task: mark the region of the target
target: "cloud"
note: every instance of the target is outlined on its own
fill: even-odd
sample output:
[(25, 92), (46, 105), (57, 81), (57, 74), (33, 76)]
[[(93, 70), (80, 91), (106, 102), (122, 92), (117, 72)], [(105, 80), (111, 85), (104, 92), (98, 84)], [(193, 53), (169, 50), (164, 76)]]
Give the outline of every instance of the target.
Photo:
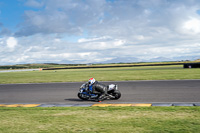
[(12, 32), (7, 28), (3, 27), (1, 31), (0, 30), (0, 35), (4, 36), (8, 36), (12, 34)]
[(79, 35), (83, 33), (83, 28), (87, 27), (87, 25), (94, 24), (97, 22), (102, 15), (103, 10), (102, 8), (105, 3), (105, 1), (93, 0), (82, 1), (66, 0), (68, 1), (62, 0), (50, 0), (46, 1), (42, 1), (44, 8), (40, 8), (42, 9), (38, 11), (25, 11), (24, 18), (24, 22), (20, 24), (20, 30), (15, 33), (16, 36), (28, 36), (40, 33), (47, 34), (51, 34), (58, 33), (62, 34)]
[(18, 43), (17, 39), (13, 37), (9, 37), (6, 41), (7, 45), (8, 48), (12, 49), (16, 47)]
[(26, 6), (37, 8), (41, 8), (44, 4), (45, 3), (35, 0), (27, 0), (25, 3)]
[[(23, 23), (21, 23), (20, 30), (14, 35), (21, 36), (28, 36), (36, 34), (52, 34), (56, 33), (58, 34), (79, 35), (83, 35), (86, 30), (88, 33), (88, 35), (100, 37), (105, 36), (109, 36), (114, 38), (123, 39), (130, 40), (134, 40), (136, 36), (141, 40), (145, 37), (151, 38), (160, 36), (159, 38), (168, 32), (170, 37), (171, 31), (175, 34), (185, 34), (184, 28), (185, 22), (187, 23), (192, 16), (193, 20), (198, 19), (199, 15), (197, 12), (200, 8), (196, 5), (200, 2), (195, 0), (193, 1), (175, 1), (161, 0), (127, 1), (117, 0), (112, 2), (108, 2), (105, 0), (90, 0), (82, 1), (66, 0), (68, 1), (60, 0), (50, 0), (48, 1), (41, 1), (40, 5), (42, 2), (44, 7), (37, 11), (25, 11), (24, 18), (25, 18)], [(40, 3), (34, 0), (30, 0), (26, 3)], [(167, 39), (168, 35), (164, 37)]]
[(93, 50), (97, 51), (101, 52), (99, 51), (104, 52), (101, 50), (107, 50), (111, 49), (118, 48), (122, 47), (126, 42), (125, 40), (115, 39), (112, 38), (107, 36), (103, 36), (103, 37), (92, 38), (86, 39), (88, 38), (82, 38), (78, 40), (78, 43), (80, 43), (82, 47), (82, 49), (87, 50)]
[[(0, 35), (5, 36), (7, 36), (11, 35), (11, 31), (7, 28), (3, 26), (5, 25), (1, 22), (0, 23)], [(0, 14), (1, 14), (1, 13), (0, 12)]]
[(191, 18), (191, 19), (185, 22), (183, 26), (183, 32), (187, 34), (196, 34), (200, 33), (200, 17), (199, 19), (195, 18)]
[[(156, 58), (162, 56), (172, 58), (179, 56), (189, 56), (193, 55), (200, 56), (199, 42), (200, 24), (200, 16), (199, 12), (200, 8), (200, 1), (196, 0), (178, 0), (174, 1), (164, 0), (125, 0), (116, 0), (112, 1), (102, 0), (86, 0), (82, 1), (68, 0), (27, 0), (22, 4), (32, 8), (24, 11), (23, 19), (13, 33), (5, 27), (2, 27), (0, 35), (4, 36), (0, 39), (0, 46), (2, 54), (0, 56), (6, 58), (8, 62), (60, 62), (69, 61), (81, 63), (88, 63), (109, 60), (119, 57), (127, 58), (132, 57), (143, 59), (147, 59)], [(12, 56), (7, 54), (9, 51), (5, 48), (13, 49)], [(11, 41), (7, 42), (10, 38)]]
[(104, 37), (100, 37), (88, 38), (82, 38), (78, 39), (78, 43), (82, 43), (89, 42), (98, 41), (102, 40), (100, 41), (104, 40), (108, 40), (112, 38), (108, 36), (102, 36)]

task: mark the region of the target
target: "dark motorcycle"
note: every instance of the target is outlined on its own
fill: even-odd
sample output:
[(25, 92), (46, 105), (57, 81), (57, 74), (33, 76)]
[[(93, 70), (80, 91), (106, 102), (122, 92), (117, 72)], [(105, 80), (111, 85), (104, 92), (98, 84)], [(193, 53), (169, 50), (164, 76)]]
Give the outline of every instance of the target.
[[(98, 99), (98, 98), (100, 94), (98, 93), (92, 93), (91, 89), (90, 91), (87, 84), (88, 83), (84, 83), (80, 88), (79, 92), (78, 93), (78, 97), (83, 100), (94, 100)], [(107, 90), (108, 90), (106, 95), (106, 99), (110, 99), (115, 100), (119, 99), (121, 97), (121, 93), (118, 89), (118, 86), (114, 84), (111, 84), (107, 86)]]

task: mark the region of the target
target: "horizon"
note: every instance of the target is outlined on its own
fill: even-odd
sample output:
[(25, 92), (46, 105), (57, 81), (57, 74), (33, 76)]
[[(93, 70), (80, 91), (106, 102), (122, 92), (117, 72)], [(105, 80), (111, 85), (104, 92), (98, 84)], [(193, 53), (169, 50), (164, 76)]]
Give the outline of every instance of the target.
[(200, 63), (200, 62), (197, 61), (200, 61), (200, 59), (196, 59), (198, 60), (192, 60), (194, 61), (188, 60), (172, 61), (157, 61), (149, 62), (151, 61), (147, 62), (126, 62), (110, 63), (85, 63), (85, 64), (83, 63), (77, 64), (57, 63), (51, 63), (53, 62), (49, 63), (51, 62), (47, 63), (49, 62), (44, 63), (46, 62), (42, 63), (24, 63), (8, 65), (0, 65), (1, 66), (10, 66), (25, 65), (71, 65), (69, 66), (74, 65), (96, 65), (101, 64), (99, 65), (114, 64), (137, 64), (148, 63), (146, 64), (151, 63), (157, 63), (155, 64), (160, 63), (177, 63), (182, 62), (182, 63), (186, 62), (187, 63)]

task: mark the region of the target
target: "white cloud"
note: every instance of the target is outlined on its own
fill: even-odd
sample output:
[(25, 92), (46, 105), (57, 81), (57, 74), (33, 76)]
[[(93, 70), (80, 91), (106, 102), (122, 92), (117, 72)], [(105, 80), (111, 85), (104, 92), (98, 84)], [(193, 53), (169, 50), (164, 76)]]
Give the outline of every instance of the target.
[(118, 57), (134, 57), (142, 59), (149, 59), (161, 56), (173, 58), (179, 56), (187, 56), (191, 55), (198, 56), (200, 52), (199, 45), (200, 40), (199, 36), (200, 32), (200, 16), (197, 12), (200, 8), (200, 1), (196, 0), (189, 1), (185, 0), (167, 1), (169, 0), (144, 0), (140, 1), (136, 0), (129, 0), (125, 1), (121, 0), (116, 0), (112, 2), (108, 2), (107, 0), (84, 0), (86, 1), (62, 0), (28, 0), (23, 4), (30, 7), (38, 8), (35, 10), (25, 10), (23, 15), (24, 19), (18, 26), (15, 33), (5, 34), (0, 40), (0, 57), (5, 58), (4, 62), (12, 62), (16, 63), (23, 62), (61, 62), (74, 61), (80, 63), (85, 63), (109, 60)]
[(110, 49), (123, 47), (122, 46), (127, 42), (125, 40), (115, 39), (108, 38), (102, 37), (99, 38), (97, 38), (83, 39), (83, 38), (79, 40), (79, 44), (80, 42), (82, 47), (83, 46), (82, 50), (83, 49), (87, 50), (95, 50), (97, 51)]
[(61, 43), (61, 40), (57, 38), (55, 38), (54, 41), (59, 43), (60, 41)]
[(12, 49), (15, 48), (15, 47), (18, 43), (17, 39), (14, 37), (10, 37), (6, 40), (7, 46), (7, 47)]
[(107, 36), (103, 36), (103, 37), (89, 38), (82, 38), (78, 39), (78, 42), (81, 43), (90, 42), (95, 41), (104, 40), (111, 39), (111, 37)]
[(200, 33), (200, 19), (195, 18), (191, 18), (191, 19), (186, 21), (183, 26), (184, 33), (189, 34), (196, 34)]
[[(41, 33), (45, 34), (60, 33), (66, 33), (72, 35), (79, 35), (83, 33), (82, 29), (86, 27), (85, 26), (89, 25), (94, 24), (99, 21), (103, 14), (104, 6), (106, 5), (106, 1), (102, 0), (95, 0), (79, 1), (69, 0), (65, 1), (61, 0), (49, 0), (47, 1), (45, 0), (41, 2), (44, 6), (45, 7), (41, 9), (43, 10), (35, 11), (25, 11), (25, 19), (23, 23), (21, 23), (21, 29), (15, 33), (15, 35), (20, 36), (29, 36), (35, 34)], [(29, 3), (32, 2), (30, 5), (34, 5), (33, 3), (38, 2), (34, 0), (30, 0)]]

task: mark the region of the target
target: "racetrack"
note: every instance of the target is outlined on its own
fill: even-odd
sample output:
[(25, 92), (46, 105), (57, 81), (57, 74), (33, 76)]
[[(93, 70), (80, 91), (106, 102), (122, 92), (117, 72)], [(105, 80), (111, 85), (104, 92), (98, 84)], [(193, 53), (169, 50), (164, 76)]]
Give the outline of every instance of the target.
[[(193, 103), (200, 102), (200, 80), (167, 80), (165, 81), (133, 81), (101, 82), (107, 85), (112, 84), (110, 83), (118, 84), (120, 90), (123, 96), (118, 100), (107, 100), (102, 103), (183, 103)], [(56, 83), (22, 84), (0, 84), (0, 104), (4, 104), (27, 103), (37, 103), (42, 104), (40, 103), (51, 104), (81, 104), (96, 103), (93, 101), (83, 101), (77, 98), (77, 94), (80, 87), (82, 83), (80, 82), (75, 82), (71, 83)]]

